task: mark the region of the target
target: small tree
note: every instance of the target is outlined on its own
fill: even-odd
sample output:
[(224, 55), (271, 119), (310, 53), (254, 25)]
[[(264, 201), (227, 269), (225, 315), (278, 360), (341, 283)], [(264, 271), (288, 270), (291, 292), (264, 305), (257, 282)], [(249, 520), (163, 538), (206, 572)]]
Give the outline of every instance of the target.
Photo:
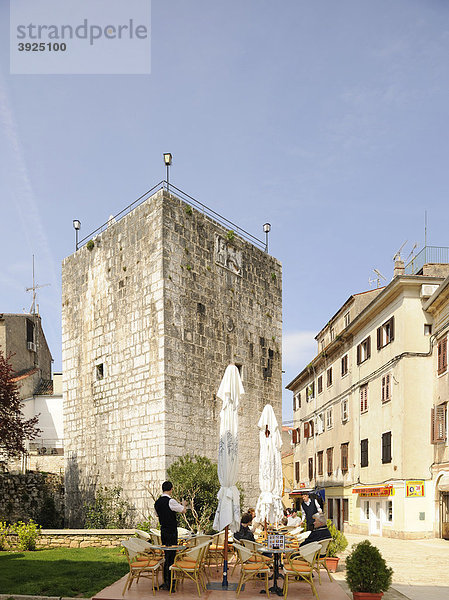
[(387, 591), (391, 584), (392, 580), (393, 570), (387, 566), (377, 547), (372, 545), (368, 540), (364, 540), (353, 547), (349, 555), (346, 559), (346, 580), (352, 592), (379, 593)]
[(11, 354), (6, 358), (0, 349), (0, 462), (5, 462), (9, 459), (19, 456), (26, 451), (25, 446), (25, 440), (31, 440), (37, 437), (41, 431), (37, 426), (39, 417), (38, 415), (30, 419), (25, 419), (21, 410), (23, 404), (20, 399), (16, 383), (12, 381), (13, 375), (13, 370), (10, 362)]
[(217, 465), (207, 458), (202, 456), (194, 456), (186, 455), (175, 461), (169, 468), (167, 472), (169, 480), (173, 482), (175, 495), (179, 500), (184, 499), (188, 501), (189, 507), (185, 515), (182, 515), (183, 520), (189, 529), (208, 532), (213, 531), (213, 521), (218, 502), (217, 495), (220, 488), (217, 471)]

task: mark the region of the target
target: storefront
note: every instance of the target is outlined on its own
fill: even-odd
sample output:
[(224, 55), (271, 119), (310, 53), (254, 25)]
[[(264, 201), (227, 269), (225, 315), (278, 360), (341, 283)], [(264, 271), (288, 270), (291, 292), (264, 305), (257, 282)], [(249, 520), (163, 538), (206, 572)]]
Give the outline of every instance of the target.
[(391, 528), (393, 521), (393, 501), (392, 496), (394, 496), (395, 491), (392, 485), (386, 486), (364, 487), (355, 487), (351, 492), (358, 495), (360, 511), (360, 523), (368, 526), (368, 531), (369, 535), (383, 535), (383, 529), (387, 527)]

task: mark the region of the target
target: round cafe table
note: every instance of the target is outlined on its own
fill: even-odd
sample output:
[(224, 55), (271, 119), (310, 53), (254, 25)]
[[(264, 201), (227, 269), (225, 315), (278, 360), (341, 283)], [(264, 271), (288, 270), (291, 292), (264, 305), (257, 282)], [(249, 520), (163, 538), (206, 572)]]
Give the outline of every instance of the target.
[[(269, 592), (277, 594), (279, 596), (283, 596), (283, 589), (277, 585), (277, 580), (279, 576), (279, 572), (280, 558), (281, 554), (288, 554), (297, 550), (297, 548), (275, 548), (273, 549), (263, 546), (257, 549), (259, 553), (268, 554), (274, 554), (273, 577), (273, 585), (269, 588)], [(260, 594), (261, 593), (265, 593), (265, 590), (261, 590)]]

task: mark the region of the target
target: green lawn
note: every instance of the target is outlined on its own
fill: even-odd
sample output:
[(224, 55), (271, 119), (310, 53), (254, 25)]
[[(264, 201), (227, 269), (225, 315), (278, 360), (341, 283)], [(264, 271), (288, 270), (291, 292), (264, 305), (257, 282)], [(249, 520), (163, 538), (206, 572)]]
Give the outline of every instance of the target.
[(34, 552), (0, 552), (0, 594), (14, 594), (73, 597), (80, 597), (89, 598), (105, 587), (111, 584), (128, 572), (128, 564), (124, 555), (120, 554), (119, 549), (105, 548), (87, 548), (77, 549), (62, 548), (58, 549), (39, 550)]

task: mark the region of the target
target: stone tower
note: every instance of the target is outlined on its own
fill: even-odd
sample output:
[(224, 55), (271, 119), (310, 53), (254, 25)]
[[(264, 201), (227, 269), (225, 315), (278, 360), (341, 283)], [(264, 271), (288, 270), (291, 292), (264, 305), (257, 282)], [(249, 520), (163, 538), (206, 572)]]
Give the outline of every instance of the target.
[(161, 484), (170, 464), (184, 454), (200, 454), (217, 461), (220, 402), (215, 395), (227, 365), (232, 362), (240, 366), (245, 393), (239, 411), (240, 445), (240, 481), (244, 487), (245, 503), (254, 503), (258, 495), (258, 419), (265, 403), (271, 403), (281, 422), (281, 323), (282, 316), (281, 265), (277, 260), (165, 190), (160, 190), (62, 262), (63, 375), (64, 379), (67, 517), (72, 526), (79, 520), (79, 507), (98, 485), (120, 485), (129, 501), (135, 506), (137, 519), (147, 515), (152, 504), (147, 488), (149, 482)]

